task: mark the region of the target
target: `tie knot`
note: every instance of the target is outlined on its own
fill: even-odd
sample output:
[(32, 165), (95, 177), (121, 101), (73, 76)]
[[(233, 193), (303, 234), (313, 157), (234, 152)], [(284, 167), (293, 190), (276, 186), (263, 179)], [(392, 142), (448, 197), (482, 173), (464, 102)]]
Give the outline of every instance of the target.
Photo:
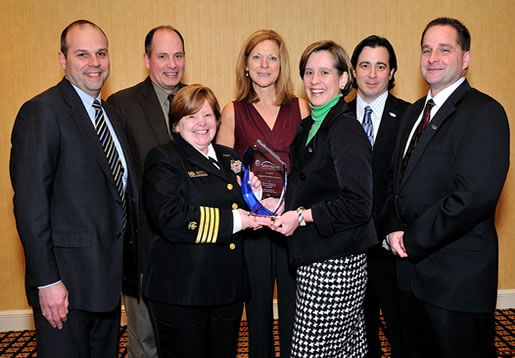
[(167, 97), (169, 101), (170, 105), (171, 104), (175, 95), (173, 94), (169, 94)]
[(434, 99), (429, 99), (426, 104), (426, 109), (431, 109), (435, 104), (433, 100)]
[(100, 110), (101, 108), (101, 104), (98, 100), (94, 100), (93, 105), (92, 105), (95, 110)]
[(372, 109), (371, 110), (370, 106), (366, 106), (364, 110), (364, 114), (363, 125), (372, 125), (372, 121), (371, 117)]

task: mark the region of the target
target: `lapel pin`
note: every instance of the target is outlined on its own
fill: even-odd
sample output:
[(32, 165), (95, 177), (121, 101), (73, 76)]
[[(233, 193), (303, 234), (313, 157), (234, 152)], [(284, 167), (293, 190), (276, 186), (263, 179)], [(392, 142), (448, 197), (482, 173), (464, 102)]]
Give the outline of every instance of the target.
[(242, 162), (239, 160), (231, 160), (231, 170), (236, 174), (240, 173), (241, 172)]
[(390, 116), (395, 118), (396, 116), (396, 114), (392, 112), (389, 112), (389, 114)]
[(434, 130), (438, 129), (437, 128), (437, 126), (433, 124), (432, 126), (431, 124), (431, 129)]

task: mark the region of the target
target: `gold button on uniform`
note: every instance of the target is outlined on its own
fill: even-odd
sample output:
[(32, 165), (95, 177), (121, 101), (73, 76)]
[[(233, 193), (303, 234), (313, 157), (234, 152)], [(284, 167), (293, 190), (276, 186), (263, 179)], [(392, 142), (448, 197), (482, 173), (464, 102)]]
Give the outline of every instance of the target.
[(233, 188), (233, 186), (230, 182), (228, 185), (227, 183), (227, 188), (228, 190), (232, 190)]
[(229, 246), (230, 250), (234, 250), (236, 247), (237, 246), (233, 243), (229, 243), (231, 244)]
[(237, 203), (233, 203), (232, 205), (232, 209), (234, 210), (238, 209), (238, 204)]

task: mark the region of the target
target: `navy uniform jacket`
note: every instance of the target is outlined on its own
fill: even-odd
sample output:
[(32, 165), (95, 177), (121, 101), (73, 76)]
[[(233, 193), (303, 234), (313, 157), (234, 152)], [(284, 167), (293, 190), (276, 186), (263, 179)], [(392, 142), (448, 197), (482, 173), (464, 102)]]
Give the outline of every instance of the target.
[(143, 287), (144, 296), (153, 301), (178, 305), (219, 305), (232, 303), (245, 298), (247, 294), (247, 276), (244, 263), (241, 234), (232, 234), (233, 224), (232, 210), (244, 205), (242, 193), (236, 179), (236, 175), (231, 169), (231, 162), (239, 160), (238, 154), (230, 148), (213, 144), (222, 170), (218, 169), (196, 149), (179, 135), (168, 144), (151, 149), (146, 160), (143, 181), (143, 194), (153, 230), (155, 234), (151, 245), (148, 263), (144, 276)]
[(300, 123), (294, 140), (290, 148), (291, 165), (285, 202), (287, 210), (295, 210), (299, 205), (311, 210), (315, 222), (298, 228), (288, 240), (290, 259), (293, 265), (300, 265), (337, 257), (364, 252), (377, 242), (375, 228), (371, 218), (372, 208), (372, 153), (369, 141), (361, 126), (343, 98), (328, 113), (317, 133), (306, 147), (306, 140), (313, 121), (310, 116)]

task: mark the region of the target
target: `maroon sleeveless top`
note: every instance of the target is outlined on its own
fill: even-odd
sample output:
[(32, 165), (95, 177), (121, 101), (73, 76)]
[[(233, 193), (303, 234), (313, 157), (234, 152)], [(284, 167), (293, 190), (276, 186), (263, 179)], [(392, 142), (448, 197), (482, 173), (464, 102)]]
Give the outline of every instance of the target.
[(248, 147), (252, 145), (259, 139), (279, 156), (282, 160), (286, 162), (289, 171), (289, 147), (294, 138), (296, 126), (302, 120), (297, 97), (289, 104), (285, 105), (281, 105), (279, 112), (272, 130), (270, 128), (252, 104), (237, 101), (233, 101), (235, 121), (235, 129), (234, 133), (235, 139), (234, 148), (242, 157)]

